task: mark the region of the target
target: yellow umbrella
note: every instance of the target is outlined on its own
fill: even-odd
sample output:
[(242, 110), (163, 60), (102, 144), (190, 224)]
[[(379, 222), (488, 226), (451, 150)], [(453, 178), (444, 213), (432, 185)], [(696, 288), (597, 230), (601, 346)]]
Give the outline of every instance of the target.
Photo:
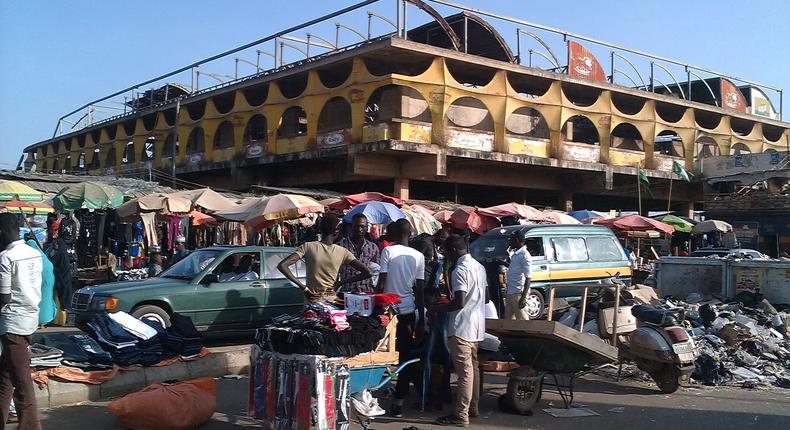
[(38, 201), (43, 200), (43, 193), (19, 182), (11, 180), (0, 180), (0, 200), (6, 201), (10, 200), (33, 201)]

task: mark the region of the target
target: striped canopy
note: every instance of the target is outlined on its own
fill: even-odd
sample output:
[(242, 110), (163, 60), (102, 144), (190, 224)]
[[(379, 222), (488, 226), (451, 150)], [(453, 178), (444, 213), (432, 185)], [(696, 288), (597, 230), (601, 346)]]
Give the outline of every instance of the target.
[(28, 201), (39, 201), (43, 200), (43, 193), (19, 182), (11, 180), (0, 180), (0, 200), (3, 201), (15, 200)]

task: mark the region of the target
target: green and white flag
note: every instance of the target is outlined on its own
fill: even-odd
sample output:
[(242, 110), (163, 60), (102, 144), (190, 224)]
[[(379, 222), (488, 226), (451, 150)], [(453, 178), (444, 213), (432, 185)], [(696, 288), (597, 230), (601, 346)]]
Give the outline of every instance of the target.
[(650, 187), (650, 183), (645, 171), (638, 167), (637, 166), (638, 172), (638, 181), (641, 183), (645, 190), (646, 195), (650, 198), (653, 198), (652, 191), (651, 193)]
[(694, 177), (694, 175), (683, 168), (677, 161), (673, 161), (673, 172), (677, 175), (682, 179), (688, 182), (692, 181)]

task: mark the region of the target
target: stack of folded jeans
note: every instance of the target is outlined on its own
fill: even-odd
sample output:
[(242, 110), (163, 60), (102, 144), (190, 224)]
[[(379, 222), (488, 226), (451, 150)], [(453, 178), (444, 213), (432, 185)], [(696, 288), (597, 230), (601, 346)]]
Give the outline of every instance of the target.
[(142, 321), (157, 331), (156, 339), (158, 340), (159, 350), (158, 348), (159, 359), (161, 360), (170, 359), (180, 355), (176, 352), (172, 351), (166, 347), (168, 333), (167, 329), (163, 327), (159, 321), (151, 318), (147, 319), (143, 319)]
[[(83, 335), (74, 335), (70, 336), (64, 333), (54, 333), (52, 334), (42, 334), (40, 342), (48, 346), (57, 348), (63, 352), (61, 363), (66, 366), (75, 367), (85, 370), (103, 370), (113, 367), (113, 358), (94, 341), (90, 337)], [(86, 343), (84, 339), (88, 340), (92, 343)]]
[(73, 362), (69, 360), (64, 360), (64, 364), (67, 364), (71, 366), (84, 368), (107, 367), (112, 367), (114, 363), (111, 354), (103, 349), (94, 339), (86, 335), (71, 335), (70, 340), (79, 346), (88, 356), (88, 362)]
[(191, 319), (187, 316), (175, 313), (171, 318), (171, 326), (168, 330), (163, 343), (165, 348), (183, 357), (189, 357), (197, 355), (201, 352), (203, 345), (201, 336), (195, 327)]
[(94, 318), (88, 325), (89, 333), (103, 348), (111, 354), (115, 363), (124, 366), (134, 365), (139, 363), (141, 357), (141, 353), (137, 346), (138, 338), (128, 332), (107, 314), (98, 314)]
[(63, 358), (63, 351), (57, 348), (51, 346), (35, 343), (29, 346), (28, 350), (30, 358), (30, 363), (31, 367), (44, 368), (58, 367), (60, 365)]

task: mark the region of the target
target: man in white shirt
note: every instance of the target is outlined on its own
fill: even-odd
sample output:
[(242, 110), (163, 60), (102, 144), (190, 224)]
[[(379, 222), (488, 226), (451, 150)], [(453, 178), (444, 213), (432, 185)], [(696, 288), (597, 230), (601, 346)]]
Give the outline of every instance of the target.
[(8, 213), (0, 214), (0, 294), (0, 340), (2, 344), (2, 354), (0, 354), (0, 408), (2, 423), (7, 423), (12, 397), (14, 398), (18, 417), (20, 430), (40, 429), (40, 424), (38, 419), (34, 388), (30, 374), (30, 360), (28, 350), (32, 335), (38, 327), (39, 317), (39, 303), (41, 299), (41, 285), (43, 266), (41, 253), (20, 240), (18, 223), (15, 215)]
[(479, 343), (485, 339), (485, 312), (487, 284), (486, 272), (483, 266), (471, 257), (468, 251), (468, 245), (462, 236), (452, 235), (444, 243), (445, 257), (453, 268), (450, 278), (451, 299), (449, 303), (431, 306), (431, 312), (444, 312), (450, 314), (447, 328), (448, 346), (455, 370), (458, 376), (456, 402), (454, 414), (437, 419), (436, 424), (442, 425), (468, 427), (470, 418), (479, 416), (478, 402), (480, 383), (477, 353)]
[[(401, 303), (396, 308), (398, 315), (396, 330), (396, 349), (399, 353), (399, 364), (413, 358), (412, 351), (416, 345), (415, 336), (421, 338), (424, 332), (424, 284), (425, 258), (423, 254), (407, 245), (411, 234), (411, 226), (407, 219), (396, 220), (388, 229), (393, 231), (394, 244), (383, 249), (380, 260), (381, 266), (377, 288), (379, 292), (394, 293), (400, 295)], [(402, 407), (404, 399), (408, 396), (410, 382), (420, 375), (408, 366), (399, 376), (395, 388), (395, 398), (394, 403), (390, 409), (390, 415), (397, 417), (402, 416)], [(419, 314), (419, 318), (415, 316), (415, 311)]]
[(514, 250), (506, 275), (506, 282), (507, 292), (505, 313), (506, 319), (525, 320), (529, 320), (529, 314), (527, 306), (527, 299), (530, 293), (531, 264), (532, 266), (531, 256), (526, 247), (524, 234), (517, 231), (512, 234), (509, 239), (509, 247)]

